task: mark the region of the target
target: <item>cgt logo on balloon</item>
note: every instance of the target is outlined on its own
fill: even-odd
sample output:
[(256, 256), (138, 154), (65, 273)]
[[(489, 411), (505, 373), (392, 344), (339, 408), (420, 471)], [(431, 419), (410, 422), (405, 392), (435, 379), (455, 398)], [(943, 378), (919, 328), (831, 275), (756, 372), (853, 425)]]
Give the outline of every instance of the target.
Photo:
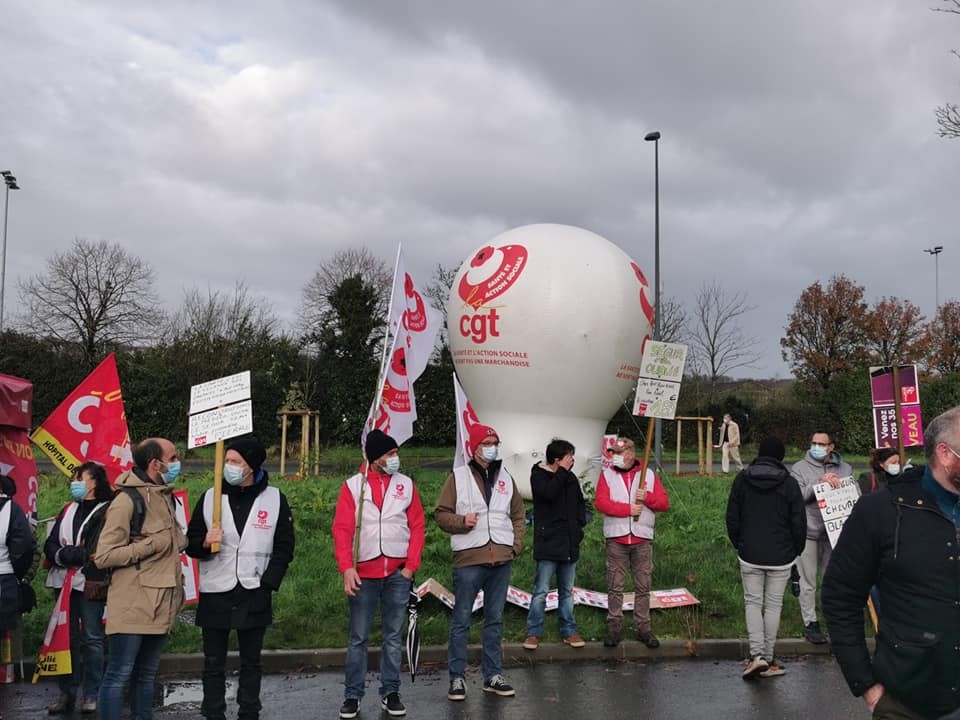
[(459, 331), (464, 338), (469, 338), (476, 344), (484, 344), (489, 337), (500, 337), (498, 323), (501, 319), (496, 306), (490, 306), (491, 302), (502, 295), (517, 281), (526, 265), (528, 257), (527, 249), (523, 245), (515, 244), (496, 248), (489, 245), (479, 250), (470, 262), (470, 268), (462, 277), (458, 286), (458, 293), (465, 306), (473, 311), (463, 314), (459, 321)]

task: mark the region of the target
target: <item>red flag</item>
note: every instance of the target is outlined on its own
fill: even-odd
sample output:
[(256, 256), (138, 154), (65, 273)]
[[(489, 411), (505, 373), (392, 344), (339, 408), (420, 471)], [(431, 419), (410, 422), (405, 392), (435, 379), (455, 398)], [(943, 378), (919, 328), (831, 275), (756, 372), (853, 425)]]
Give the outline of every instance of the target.
[[(199, 567), (196, 559), (188, 556), (184, 551), (180, 556), (183, 577), (184, 599), (185, 604), (194, 604), (199, 602)], [(182, 531), (186, 533), (190, 518), (187, 489), (173, 491), (175, 499), (175, 514)]]
[(55, 605), (53, 609), (44, 640), (40, 650), (32, 681), (35, 684), (41, 676), (72, 674), (72, 665), (70, 649), (70, 601), (72, 580), (79, 568), (68, 568), (64, 582)]
[(17, 485), (17, 492), (14, 499), (24, 511), (28, 518), (35, 519), (37, 510), (38, 486), (36, 467), (29, 436), (22, 430), (0, 425), (0, 473), (11, 477)]
[(115, 358), (112, 352), (53, 412), (30, 437), (62, 472), (69, 476), (83, 462), (91, 460), (104, 464), (110, 483), (133, 465), (129, 435)]

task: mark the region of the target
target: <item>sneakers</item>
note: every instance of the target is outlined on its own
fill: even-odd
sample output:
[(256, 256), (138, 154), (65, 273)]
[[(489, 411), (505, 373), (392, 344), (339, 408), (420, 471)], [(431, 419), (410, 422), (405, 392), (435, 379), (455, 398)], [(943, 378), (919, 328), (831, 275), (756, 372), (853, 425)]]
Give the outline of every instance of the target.
[(464, 679), (461, 677), (455, 677), (451, 679), (447, 697), (452, 701), (463, 701), (466, 697), (466, 688)]
[(515, 696), (515, 689), (509, 684), (501, 674), (497, 674), (484, 681), (483, 686), (483, 691), (494, 693), (500, 696)]
[(528, 636), (523, 644), (523, 648), (527, 650), (536, 650), (539, 645), (539, 638), (535, 636)]
[(660, 643), (658, 639), (651, 630), (647, 629), (645, 630), (638, 630), (638, 638), (647, 648), (654, 649), (659, 647)]
[(47, 707), (48, 714), (53, 715), (69, 714), (74, 710), (75, 704), (75, 698), (66, 694), (62, 694), (58, 697), (57, 701)]
[(778, 662), (775, 660), (770, 662), (767, 669), (758, 673), (761, 678), (777, 677), (786, 674), (785, 668)]
[(395, 692), (390, 693), (381, 700), (381, 706), (390, 716), (403, 716), (407, 713), (405, 707), (401, 701), (399, 693)]
[(345, 720), (349, 720), (356, 717), (359, 713), (359, 700), (354, 698), (350, 698), (345, 700), (339, 712), (339, 717)]
[(563, 643), (573, 648), (581, 648), (585, 646), (585, 642), (578, 634), (574, 634), (562, 639)]
[(828, 643), (828, 641), (825, 635), (823, 634), (817, 621), (812, 621), (805, 626), (805, 636), (806, 640), (813, 644), (819, 645)]
[(749, 660), (745, 669), (742, 674), (743, 679), (749, 679), (769, 669), (769, 666), (767, 662), (763, 657), (758, 655), (751, 660)]
[(80, 705), (80, 710), (82, 714), (92, 714), (97, 712), (97, 697), (91, 697), (89, 698), (84, 698)]

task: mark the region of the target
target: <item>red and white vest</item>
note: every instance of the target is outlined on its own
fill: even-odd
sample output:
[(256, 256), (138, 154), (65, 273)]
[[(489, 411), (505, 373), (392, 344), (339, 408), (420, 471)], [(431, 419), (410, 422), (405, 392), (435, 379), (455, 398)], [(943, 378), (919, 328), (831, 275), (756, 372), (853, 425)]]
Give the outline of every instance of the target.
[[(407, 510), (411, 504), (413, 496), (413, 481), (406, 475), (399, 473), (393, 473), (384, 492), (382, 507), (378, 508), (368, 487), (363, 493), (363, 506), (358, 509), (359, 535), (358, 562), (366, 562), (381, 557), (406, 559), (411, 535), (407, 519)], [(345, 482), (354, 499), (355, 507), (360, 505), (361, 486), (366, 478), (361, 473), (350, 478)]]
[(462, 466), (454, 469), (457, 497), (456, 514), (478, 513), (477, 525), (468, 532), (450, 535), (451, 547), (454, 552), (484, 546), (491, 542), (500, 545), (513, 546), (514, 536), (511, 510), (514, 482), (512, 477), (505, 468), (501, 465), (488, 506), (473, 474), (468, 466)]
[[(199, 592), (213, 593), (232, 591), (238, 582), (246, 589), (257, 589), (260, 585), (260, 579), (271, 558), (275, 533), (280, 511), (280, 490), (269, 485), (255, 497), (242, 532), (236, 527), (228, 496), (222, 495), (221, 522), (223, 536), (219, 552), (199, 562)], [(213, 528), (213, 491), (209, 490), (204, 493), (203, 516), (208, 528)]]
[[(74, 501), (67, 505), (61, 518), (58, 541), (61, 547), (77, 545), (87, 523), (99, 509), (109, 503), (105, 502), (98, 503), (83, 521), (77, 531), (76, 536), (73, 535), (73, 527), (76, 514), (80, 506), (79, 502)], [(48, 571), (45, 586), (58, 589), (62, 588), (67, 572), (67, 568), (54, 565)], [(77, 571), (74, 575), (71, 585), (71, 591), (83, 591), (85, 586), (85, 578), (82, 572)]]
[[(654, 537), (655, 513), (645, 506), (637, 520), (631, 517), (604, 516), (604, 537), (609, 538), (618, 538), (630, 535), (651, 541)], [(608, 487), (611, 501), (630, 504), (635, 502), (640, 485), (640, 474), (639, 470), (634, 473), (631, 485), (628, 491), (621, 474), (609, 467), (603, 470), (603, 477)], [(654, 490), (655, 476), (652, 470), (648, 468), (645, 476), (644, 493)]]

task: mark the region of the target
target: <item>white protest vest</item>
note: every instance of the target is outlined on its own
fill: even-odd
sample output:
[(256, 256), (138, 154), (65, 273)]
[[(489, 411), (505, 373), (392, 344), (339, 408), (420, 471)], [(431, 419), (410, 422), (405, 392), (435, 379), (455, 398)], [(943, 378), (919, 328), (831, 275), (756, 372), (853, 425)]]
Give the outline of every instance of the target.
[[(275, 533), (280, 511), (280, 490), (270, 485), (255, 497), (242, 532), (237, 530), (227, 494), (221, 496), (221, 522), (223, 536), (219, 552), (199, 562), (199, 592), (214, 593), (231, 591), (238, 583), (248, 590), (260, 587), (260, 578), (268, 565), (272, 552)], [(207, 528), (213, 528), (213, 491), (209, 490), (204, 493), (203, 515)]]
[(3, 534), (0, 543), (0, 575), (13, 574), (14, 570), (9, 555), (9, 551), (7, 543), (10, 525), (12, 521), (12, 510), (11, 506), (14, 501), (12, 499), (8, 499), (0, 510), (0, 528)]
[[(650, 540), (654, 538), (655, 513), (645, 506), (637, 520), (629, 516), (625, 517), (604, 516), (604, 537), (609, 538), (617, 538), (632, 535), (639, 538)], [(609, 489), (609, 495), (611, 500), (618, 503), (635, 503), (640, 484), (640, 473), (638, 469), (635, 473), (628, 493), (622, 475), (611, 468), (606, 468), (603, 472), (603, 477)], [(649, 492), (653, 490), (655, 481), (655, 476), (652, 470), (648, 468), (645, 479), (644, 492)]]
[(512, 546), (514, 542), (513, 526), (511, 516), (511, 506), (514, 484), (512, 477), (502, 464), (492, 491), (489, 507), (469, 466), (454, 468), (457, 497), (456, 512), (459, 516), (471, 513), (478, 513), (477, 525), (468, 532), (451, 535), (451, 547), (454, 552), (484, 546), (491, 542), (500, 545)]
[[(358, 555), (358, 562), (365, 562), (381, 557), (406, 559), (408, 553), (410, 532), (406, 514), (413, 498), (413, 481), (407, 476), (400, 473), (393, 473), (384, 493), (382, 507), (378, 508), (373, 499), (371, 490), (367, 488), (363, 493), (363, 507), (358, 509), (358, 517), (360, 521), (360, 533)], [(361, 487), (365, 476), (361, 473), (347, 479), (346, 484), (354, 499), (355, 507), (359, 506)]]
[[(63, 514), (60, 525), (58, 540), (61, 547), (77, 545), (85, 526), (91, 518), (106, 502), (98, 503), (92, 511), (85, 518), (78, 529), (75, 538), (72, 530), (76, 514), (80, 506), (80, 502), (74, 501), (67, 506)], [(62, 588), (68, 568), (58, 566), (52, 566), (48, 571), (45, 586), (59, 589)], [(82, 572), (78, 571), (74, 575), (71, 585), (71, 591), (83, 591), (85, 587), (85, 577)]]

